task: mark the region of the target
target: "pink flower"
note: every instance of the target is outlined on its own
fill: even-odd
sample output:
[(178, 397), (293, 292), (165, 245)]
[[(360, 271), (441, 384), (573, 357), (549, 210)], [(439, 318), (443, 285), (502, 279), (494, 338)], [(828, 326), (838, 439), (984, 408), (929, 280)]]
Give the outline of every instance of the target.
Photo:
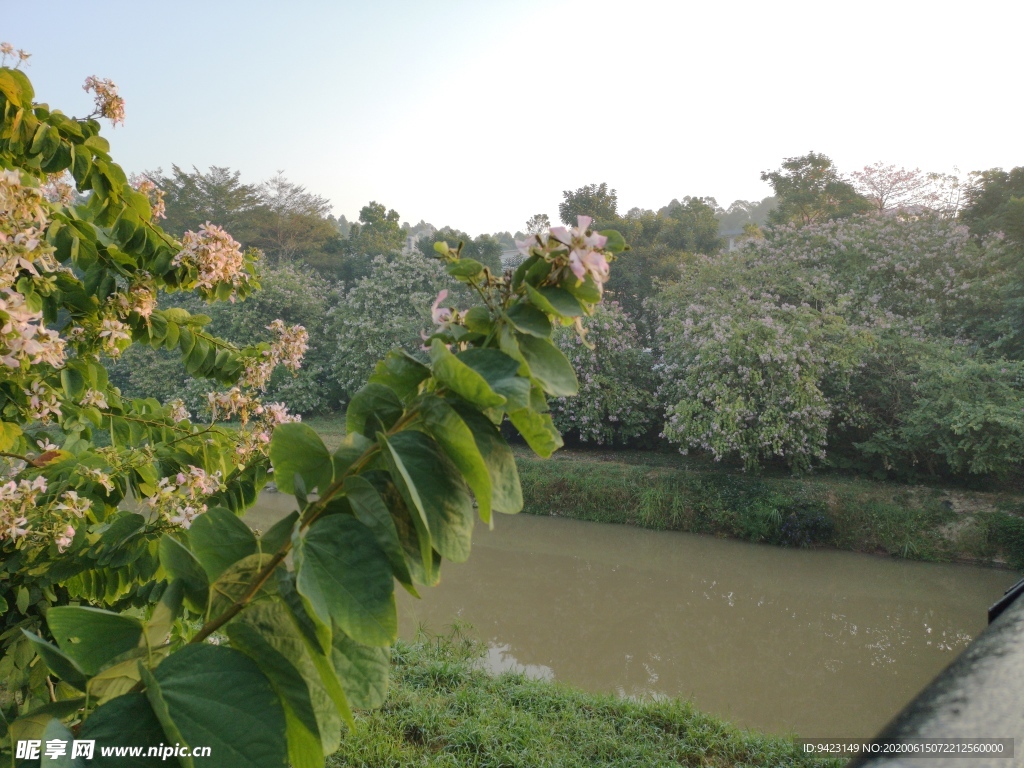
[(438, 325), (444, 327), (451, 323), (453, 317), (453, 313), (451, 309), (446, 307), (440, 307), (441, 302), (447, 298), (448, 294), (448, 289), (442, 289), (439, 293), (431, 308), (431, 313), (433, 322)]

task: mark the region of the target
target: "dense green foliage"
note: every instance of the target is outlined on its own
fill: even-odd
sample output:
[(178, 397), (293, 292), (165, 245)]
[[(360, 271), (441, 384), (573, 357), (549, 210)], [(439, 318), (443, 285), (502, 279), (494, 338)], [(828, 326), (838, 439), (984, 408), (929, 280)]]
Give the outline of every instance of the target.
[(357, 734), (346, 739), (328, 765), (384, 768), (417, 765), (439, 768), (472, 768), (488, 766), (631, 767), (694, 766), (730, 768), (744, 766), (831, 766), (837, 763), (804, 757), (790, 739), (740, 730), (676, 700), (639, 701), (589, 694), (550, 682), (531, 680), (519, 674), (488, 675), (478, 664), (484, 649), (455, 629), (448, 637), (419, 637), (412, 643), (398, 642), (393, 651), (391, 687), (387, 704), (379, 710), (357, 717)]

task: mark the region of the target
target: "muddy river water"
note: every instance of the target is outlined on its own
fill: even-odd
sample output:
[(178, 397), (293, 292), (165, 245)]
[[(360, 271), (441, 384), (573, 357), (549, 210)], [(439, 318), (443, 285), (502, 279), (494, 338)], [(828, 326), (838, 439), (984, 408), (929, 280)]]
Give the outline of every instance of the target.
[[(412, 638), (418, 626), (442, 633), (455, 621), (467, 622), (488, 647), (487, 665), (493, 670), (514, 669), (536, 677), (564, 681), (587, 690), (639, 697), (671, 696), (691, 699), (697, 707), (743, 726), (807, 736), (867, 737), (874, 734), (986, 626), (986, 607), (1016, 580), (1014, 573), (968, 566), (911, 562), (846, 552), (788, 549), (679, 533), (525, 515), (498, 516), (494, 531), (478, 525), (469, 562), (443, 564), (441, 585), (424, 590), (419, 602), (398, 588), (402, 636)], [(261, 529), (291, 509), (291, 497), (266, 493), (245, 519)]]

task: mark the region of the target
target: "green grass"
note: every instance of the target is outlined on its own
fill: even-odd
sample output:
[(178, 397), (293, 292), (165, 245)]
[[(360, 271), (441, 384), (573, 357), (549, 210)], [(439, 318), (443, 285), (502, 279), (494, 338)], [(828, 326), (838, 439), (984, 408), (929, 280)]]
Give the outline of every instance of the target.
[(837, 766), (841, 763), (817, 761), (804, 757), (788, 738), (741, 730), (677, 700), (637, 701), (584, 693), (557, 683), (532, 680), (518, 674), (489, 675), (478, 667), (483, 647), (456, 627), (448, 637), (418, 637), (415, 642), (395, 645), (389, 696), (382, 709), (357, 715), (357, 732), (344, 737), (341, 749), (327, 761), (330, 767), (359, 766), (382, 768), (403, 766), (462, 767), (525, 767), (630, 766), (652, 768), (659, 766)]

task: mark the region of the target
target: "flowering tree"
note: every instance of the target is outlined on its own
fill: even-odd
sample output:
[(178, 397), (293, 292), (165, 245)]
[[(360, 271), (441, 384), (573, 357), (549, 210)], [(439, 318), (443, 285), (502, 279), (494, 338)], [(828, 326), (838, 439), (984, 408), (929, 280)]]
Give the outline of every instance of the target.
[(954, 216), (959, 206), (960, 190), (959, 180), (954, 176), (936, 173), (926, 173), (917, 168), (911, 170), (877, 162), (851, 174), (854, 188), (880, 212), (893, 210), (924, 209)]
[[(965, 227), (937, 214), (922, 213), (908, 218), (897, 214), (862, 216), (799, 227), (778, 227), (734, 252), (685, 262), (680, 280), (667, 288), (658, 299), (659, 328), (656, 335), (665, 360), (663, 394), (668, 405), (664, 435), (685, 450), (702, 449), (719, 458), (736, 458), (750, 469), (774, 458), (802, 472), (823, 459), (832, 434), (845, 432), (872, 456), (900, 456), (900, 445), (871, 443), (868, 437), (878, 432), (908, 440), (912, 433), (892, 426), (907, 415), (907, 404), (928, 390), (911, 369), (885, 373), (889, 354), (903, 339), (940, 340), (947, 346), (991, 344), (1006, 332), (999, 283), (1005, 252), (1000, 241), (972, 242)], [(998, 465), (990, 456), (987, 460), (949, 462), (956, 472)], [(899, 381), (916, 384), (884, 402), (880, 394)], [(926, 439), (915, 432), (915, 444), (931, 446), (916, 452), (920, 455), (940, 443), (937, 433)], [(892, 361), (909, 367), (911, 358), (897, 354)], [(937, 366), (913, 367), (930, 375)]]
[(408, 254), (397, 253), (390, 256), (379, 255), (373, 258), (371, 273), (357, 281), (330, 312), (328, 323), (328, 335), (333, 344), (332, 376), (347, 400), (365, 383), (377, 361), (393, 348), (400, 347), (413, 351), (422, 344), (421, 332), (431, 319), (430, 304), (439, 291), (451, 285), (451, 279), (435, 259), (426, 259), (418, 253)]
[(581, 441), (602, 444), (622, 444), (645, 435), (660, 426), (661, 411), (656, 400), (657, 382), (656, 362), (652, 350), (644, 347), (634, 324), (616, 303), (604, 303), (583, 324), (586, 333), (584, 337), (568, 328), (558, 329), (555, 336), (557, 344), (572, 364), (580, 379), (579, 396), (571, 398), (556, 398), (551, 406), (554, 423), (562, 432), (575, 432)]
[[(519, 511), (522, 500), (514, 459), (497, 428), (506, 415), (539, 455), (548, 456), (562, 443), (547, 408), (547, 398), (571, 396), (579, 388), (573, 368), (550, 339), (554, 325), (571, 325), (595, 310), (612, 255), (625, 247), (617, 232), (591, 233), (582, 218), (578, 227), (535, 236), (525, 246), (528, 257), (513, 274), (498, 275), (440, 243), (437, 254), (445, 269), (481, 302), (463, 311), (436, 303), (425, 355), (390, 352), (348, 404), (346, 440), (333, 454), (313, 431), (257, 396), (278, 364), (296, 369), (307, 340), (301, 327), (269, 322), (270, 340), (241, 349), (205, 332), (208, 317), (158, 305), (160, 294), (188, 291), (208, 301), (240, 301), (258, 288), (254, 253), (243, 253), (229, 234), (210, 223), (176, 241), (156, 226), (153, 204), (111, 160), (96, 117), (123, 121), (124, 106), (111, 82), (89, 79), (97, 95), (97, 115), (76, 120), (33, 100), (32, 86), (18, 69), (2, 68), (0, 76), (0, 449), (7, 463), (0, 491), (0, 607), (3, 611), (1, 729), (8, 746), (36, 739), (64, 748), (63, 765), (79, 765), (65, 750), (72, 738), (104, 744), (175, 745), (173, 760), (188, 768), (191, 747), (209, 747), (219, 767), (321, 766), (352, 721), (351, 708), (380, 706), (386, 691), (389, 647), (396, 635), (394, 580), (412, 593), (437, 581), (442, 560), (468, 558), (475, 500), (482, 518)], [(228, 387), (211, 395), (212, 423), (194, 423), (179, 404), (125, 399), (109, 383), (104, 364), (134, 343), (177, 350), (188, 373)], [(269, 471), (268, 457), (279, 488), (295, 496), (296, 511), (258, 537), (238, 517), (254, 500)], [(48, 179), (67, 170), (74, 181), (77, 205), (51, 201), (41, 191)], [(242, 429), (226, 429), (219, 419), (238, 417)]]

